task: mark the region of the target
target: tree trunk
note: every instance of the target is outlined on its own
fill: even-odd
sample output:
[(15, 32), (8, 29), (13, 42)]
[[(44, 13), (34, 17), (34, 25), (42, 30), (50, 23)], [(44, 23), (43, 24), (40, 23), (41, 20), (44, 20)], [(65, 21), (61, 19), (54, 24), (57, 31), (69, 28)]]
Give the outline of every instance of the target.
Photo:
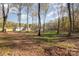
[(64, 14), (62, 10), (62, 28), (64, 32), (64, 20), (65, 22), (64, 18)]
[(2, 32), (6, 32), (6, 28), (5, 27), (8, 15), (9, 10), (9, 6), (8, 4), (6, 15), (5, 13), (5, 9), (4, 4), (2, 4), (2, 8), (3, 16), (3, 23)]
[(28, 19), (29, 15), (28, 17), (29, 9), (29, 7), (27, 5), (27, 31), (29, 27)]
[(60, 28), (60, 18), (58, 18), (58, 25), (57, 34), (59, 34)]
[(32, 29), (33, 31), (33, 26), (34, 22), (33, 15), (32, 16)]
[(45, 32), (45, 24), (46, 18), (46, 14), (45, 12), (43, 23), (43, 32)]
[(62, 24), (61, 22), (62, 25), (61, 24), (62, 29), (63, 32), (64, 30), (64, 15), (63, 8), (63, 4), (61, 7), (61, 11), (62, 19), (61, 17), (62, 21)]
[(19, 29), (21, 29), (21, 5), (20, 3), (19, 8), (18, 18), (19, 24)]
[(74, 16), (74, 4), (72, 2), (72, 21), (73, 19), (72, 24), (72, 32), (74, 32), (74, 21), (75, 23)]
[(39, 27), (38, 32), (38, 36), (41, 36), (41, 24), (40, 13), (40, 3), (38, 3), (38, 29)]
[(69, 30), (68, 36), (72, 35), (71, 34), (72, 28), (72, 24), (71, 13), (70, 7), (70, 3), (67, 3), (68, 12), (69, 20), (69, 27), (70, 25)]

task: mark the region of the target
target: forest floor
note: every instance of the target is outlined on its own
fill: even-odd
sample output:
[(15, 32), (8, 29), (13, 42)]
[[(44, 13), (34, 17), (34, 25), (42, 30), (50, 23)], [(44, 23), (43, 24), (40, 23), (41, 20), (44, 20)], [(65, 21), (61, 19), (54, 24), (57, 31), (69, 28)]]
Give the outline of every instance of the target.
[(45, 35), (40, 36), (40, 37), (33, 33), (19, 33), (8, 32), (4, 33), (0, 33), (0, 56), (56, 56), (54, 55), (59, 56), (57, 55), (62, 56), (74, 56), (78, 55), (79, 57), (79, 34), (73, 34), (72, 36), (68, 37), (64, 36), (64, 37), (59, 35), (55, 36), (57, 35), (45, 36), (47, 35), (43, 36)]

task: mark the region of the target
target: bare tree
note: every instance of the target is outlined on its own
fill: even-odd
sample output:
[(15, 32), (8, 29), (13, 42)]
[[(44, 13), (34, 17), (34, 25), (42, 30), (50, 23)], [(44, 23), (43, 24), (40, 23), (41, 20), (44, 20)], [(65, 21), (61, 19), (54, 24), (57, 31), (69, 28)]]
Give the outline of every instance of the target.
[(38, 3), (38, 29), (39, 27), (38, 32), (38, 36), (41, 36), (41, 25), (40, 14), (40, 3)]
[(74, 23), (75, 23), (74, 16), (75, 16), (74, 13), (74, 3), (72, 3), (72, 15), (73, 23), (72, 21), (73, 30), (72, 30), (74, 33), (74, 26), (75, 28)]
[(72, 28), (72, 24), (71, 13), (71, 8), (70, 10), (71, 6), (70, 8), (70, 3), (67, 3), (68, 12), (69, 20), (69, 27), (70, 25), (69, 30), (68, 36), (72, 35), (71, 34)]
[(29, 9), (29, 5), (27, 5), (27, 31), (29, 27), (28, 19)]
[(18, 7), (18, 18), (19, 26), (19, 30), (21, 27), (21, 8), (22, 4), (19, 4)]
[[(34, 11), (32, 13), (32, 27), (33, 29), (34, 21), (34, 17), (38, 16), (37, 15), (37, 13), (38, 12)], [(36, 22), (36, 19), (35, 20)]]
[(2, 32), (6, 32), (6, 31), (5, 27), (8, 15), (9, 11), (9, 4), (7, 4), (7, 8), (5, 13), (5, 4), (2, 4), (2, 8), (3, 16), (3, 25)]
[(29, 12), (31, 8), (32, 4), (33, 3), (28, 3), (23, 5), (27, 7), (27, 17), (26, 21), (27, 21), (26, 25), (28, 26), (26, 26), (28, 31), (29, 26)]
[(44, 12), (44, 16), (43, 23), (43, 33), (45, 31), (45, 27), (46, 17), (48, 10), (48, 5), (50, 4), (46, 3), (43, 3), (45, 4), (41, 4), (41, 10), (45, 11)]
[(60, 20), (59, 13), (60, 15), (58, 8), (57, 9), (58, 19), (58, 23), (57, 34), (59, 34), (60, 28)]

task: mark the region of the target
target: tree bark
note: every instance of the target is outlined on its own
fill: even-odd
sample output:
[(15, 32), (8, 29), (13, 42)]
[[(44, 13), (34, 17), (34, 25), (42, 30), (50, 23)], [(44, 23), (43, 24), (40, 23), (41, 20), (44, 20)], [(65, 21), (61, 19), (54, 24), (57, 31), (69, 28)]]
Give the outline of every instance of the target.
[(74, 33), (74, 26), (75, 28), (74, 23), (75, 23), (74, 16), (74, 4), (72, 4), (72, 15), (73, 23), (72, 21), (73, 30), (72, 30)]
[(38, 29), (39, 27), (38, 32), (38, 36), (41, 36), (41, 24), (40, 13), (40, 3), (38, 3)]
[(28, 19), (29, 15), (28, 17), (29, 9), (29, 7), (27, 5), (27, 31), (29, 27)]
[(2, 8), (3, 16), (3, 23), (2, 32), (6, 32), (6, 28), (5, 27), (8, 15), (9, 11), (9, 3), (8, 5), (6, 15), (5, 13), (5, 9), (4, 4), (2, 4)]
[(71, 16), (71, 12), (70, 7), (71, 9), (70, 4), (71, 3), (67, 3), (68, 12), (69, 20), (69, 27), (70, 25), (69, 30), (68, 36), (71, 36), (72, 26), (72, 21)]
[(45, 32), (45, 24), (46, 18), (46, 14), (45, 12), (43, 23), (43, 32)]
[[(58, 25), (57, 34), (59, 34), (60, 28), (60, 18), (58, 17)], [(59, 12), (58, 13), (57, 11), (58, 15), (59, 16)]]
[(21, 29), (21, 4), (20, 3), (19, 8), (18, 12), (19, 10), (18, 17), (19, 25), (19, 29)]

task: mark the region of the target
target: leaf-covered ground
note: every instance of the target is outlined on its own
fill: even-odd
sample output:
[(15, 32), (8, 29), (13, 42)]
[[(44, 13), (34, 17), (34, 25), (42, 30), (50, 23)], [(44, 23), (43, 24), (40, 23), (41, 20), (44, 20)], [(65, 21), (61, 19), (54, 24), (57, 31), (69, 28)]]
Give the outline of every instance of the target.
[(43, 35), (40, 37), (33, 33), (18, 33), (8, 32), (6, 33), (0, 33), (0, 55), (3, 56), (9, 56), (7, 55), (12, 56), (28, 56), (26, 55), (33, 56), (37, 56), (35, 55), (40, 56), (50, 56), (59, 55), (63, 56), (64, 55), (79, 55), (79, 37), (77, 35), (73, 35), (70, 37), (63, 37), (51, 35), (51, 36), (52, 37)]

